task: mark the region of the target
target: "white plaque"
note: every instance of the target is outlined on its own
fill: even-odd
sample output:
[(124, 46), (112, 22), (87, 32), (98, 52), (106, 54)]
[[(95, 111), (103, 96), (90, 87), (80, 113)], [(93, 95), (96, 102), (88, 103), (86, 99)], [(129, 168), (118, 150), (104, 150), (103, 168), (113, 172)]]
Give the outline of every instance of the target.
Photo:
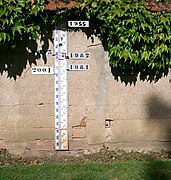
[(82, 52), (80, 53), (76, 52), (73, 52), (69, 53), (69, 59), (80, 59), (81, 60), (86, 59), (90, 59), (90, 53), (88, 52)]
[(54, 74), (53, 67), (37, 66), (36, 67), (32, 67), (32, 74)]
[(68, 21), (68, 26), (71, 27), (89, 27), (89, 21)]
[(82, 71), (89, 70), (89, 64), (69, 64), (69, 66), (68, 70), (71, 71)]

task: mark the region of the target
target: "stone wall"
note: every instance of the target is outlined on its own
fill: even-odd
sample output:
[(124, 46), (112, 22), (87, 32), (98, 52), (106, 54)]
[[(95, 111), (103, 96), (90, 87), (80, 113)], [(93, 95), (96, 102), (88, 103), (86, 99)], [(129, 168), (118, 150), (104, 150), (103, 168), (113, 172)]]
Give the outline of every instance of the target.
[[(104, 144), (112, 148), (120, 148), (137, 150), (142, 149), (148, 150), (171, 149), (171, 101), (170, 90), (171, 86), (170, 73), (167, 77), (163, 77), (157, 82), (137, 79), (134, 83), (131, 83), (131, 77), (126, 77), (128, 81), (123, 81), (120, 77), (116, 78), (112, 73), (109, 64), (108, 54), (105, 52), (102, 44), (98, 38), (93, 36), (89, 39), (82, 31), (68, 33), (68, 52), (90, 52), (91, 56), (89, 60), (68, 60), (68, 64), (90, 64), (90, 70), (84, 71), (68, 71), (68, 110), (69, 132), (69, 149), (72, 150), (86, 149), (100, 147)], [(0, 137), (0, 148), (7, 148), (11, 153), (23, 155), (23, 154), (32, 155), (42, 151), (47, 151), (54, 152), (54, 75), (33, 75), (28, 62), (21, 75), (16, 80), (7, 78), (7, 72), (3, 72), (0, 78)], [(42, 59), (36, 61), (38, 66), (54, 66), (54, 57), (48, 55), (46, 65)], [(54, 49), (52, 43), (50, 43), (50, 49)], [(14, 58), (21, 58), (20, 54)]]
[[(10, 70), (3, 73), (0, 78), (0, 82), (1, 86), (0, 91), (1, 96), (0, 97), (0, 148), (6, 148), (12, 153), (22, 154), (28, 151), (32, 150), (36, 152), (38, 150), (48, 150), (53, 149), (54, 129), (54, 111), (53, 104), (54, 106), (53, 85), (53, 75), (33, 75), (31, 72), (31, 68), (28, 61), (24, 68), (21, 76), (16, 76), (16, 80), (13, 78), (7, 78), (11, 72)], [(48, 60), (46, 65), (45, 65), (43, 60), (41, 59), (36, 62), (38, 66), (53, 66), (53, 57), (48, 56)], [(12, 61), (19, 61), (23, 58), (21, 53), (15, 56), (11, 55), (11, 59), (16, 58)], [(16, 67), (16, 64), (12, 65)], [(53, 47), (51, 43), (51, 48)]]

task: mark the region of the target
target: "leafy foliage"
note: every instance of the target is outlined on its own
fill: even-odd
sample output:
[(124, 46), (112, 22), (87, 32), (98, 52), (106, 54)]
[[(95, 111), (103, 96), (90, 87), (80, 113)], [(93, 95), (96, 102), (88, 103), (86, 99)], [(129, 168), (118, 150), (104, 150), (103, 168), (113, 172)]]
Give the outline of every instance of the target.
[[(37, 64), (37, 60), (42, 58), (46, 64), (47, 60), (46, 53), (49, 47), (49, 42), (52, 41), (53, 18), (49, 18), (53, 16), (49, 16), (49, 13), (44, 10), (44, 3), (46, 3), (46, 0), (0, 0), (0, 52), (1, 56), (0, 61), (0, 73), (7, 72), (7, 77), (17, 79), (17, 77), (21, 75), (27, 64), (31, 65), (33, 64)], [(37, 38), (42, 42), (42, 47), (38, 46)]]
[(123, 74), (123, 76), (126, 72), (130, 72), (133, 74), (137, 71), (141, 71), (141, 73), (152, 74), (159, 76), (164, 72), (168, 70), (168, 68), (171, 64), (170, 58), (171, 50), (171, 14), (166, 12), (154, 13), (147, 11), (146, 7), (146, 3), (142, 0), (131, 0), (133, 1), (125, 0), (85, 0), (83, 4), (79, 7), (75, 8), (69, 10), (69, 14), (77, 12), (86, 14), (86, 18), (88, 18), (92, 24), (93, 20), (97, 25), (94, 32), (99, 33), (103, 41), (107, 42), (108, 49), (110, 58), (110, 63), (111, 67), (119, 69)]
[(29, 34), (33, 38), (37, 38), (38, 33), (40, 29), (40, 27), (39, 22), (41, 18), (42, 21), (44, 17), (40, 15), (43, 13), (44, 7), (44, 0), (36, 0), (33, 4), (31, 0), (0, 0), (0, 45), (1, 45), (10, 41), (14, 40), (15, 38), (24, 34)]
[(112, 68), (116, 68), (124, 76), (128, 74), (133, 75), (140, 73), (145, 75), (153, 74), (157, 77), (160, 77), (164, 71), (166, 74), (171, 64), (170, 58), (171, 52), (171, 14), (166, 12), (152, 13), (146, 10), (146, 3), (142, 0), (137, 1), (137, 0), (86, 0), (78, 6), (65, 10), (58, 10), (55, 17), (54, 14), (50, 21), (48, 20), (44, 10), (44, 6), (45, 0), (0, 0), (0, 46), (5, 45), (15, 46), (16, 39), (22, 39), (26, 35), (32, 39), (36, 39), (41, 32), (41, 28), (47, 23), (53, 24), (55, 19), (53, 18), (59, 18), (60, 15), (66, 15), (71, 19), (78, 19), (83, 17), (90, 20), (91, 27), (90, 27), (89, 31), (99, 36), (105, 44), (109, 53), (110, 59), (110, 64)]

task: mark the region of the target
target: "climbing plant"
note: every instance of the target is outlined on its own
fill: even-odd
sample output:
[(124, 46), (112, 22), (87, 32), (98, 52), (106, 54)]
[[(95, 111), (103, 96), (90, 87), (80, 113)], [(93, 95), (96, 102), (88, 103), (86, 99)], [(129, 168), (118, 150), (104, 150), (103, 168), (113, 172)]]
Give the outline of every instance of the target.
[[(98, 36), (102, 40), (109, 53), (111, 68), (117, 68), (123, 75), (129, 72), (133, 74), (136, 72), (146, 73), (150, 73), (161, 76), (163, 72), (167, 71), (171, 64), (170, 58), (171, 52), (171, 14), (165, 11), (154, 13), (147, 11), (146, 6), (150, 1), (138, 0), (85, 0), (72, 8), (66, 9), (58, 9), (56, 12), (56, 16), (51, 17), (46, 15), (44, 6), (45, 0), (0, 0), (0, 46), (13, 42), (9, 45), (15, 46), (15, 39), (22, 39), (23, 35), (28, 35), (32, 39), (36, 39), (40, 33), (40, 29), (47, 23), (53, 23), (54, 18), (59, 19), (59, 16), (67, 15), (69, 19), (78, 19), (84, 18), (90, 20), (90, 31)], [(159, 3), (159, 0), (155, 1)]]
[[(45, 9), (44, 3), (47, 1), (43, 0), (0, 0), (0, 56), (1, 54), (0, 61), (0, 74), (6, 73), (8, 78), (13, 78), (16, 80), (18, 76), (22, 74), (27, 65), (37, 64), (37, 60), (41, 58), (45, 64), (47, 61), (46, 53), (49, 47), (49, 40), (52, 41), (52, 31), (53, 25), (52, 21), (54, 16), (49, 16), (48, 12)], [(37, 39), (41, 40), (42, 44), (40, 48)]]
[[(23, 35), (24, 34), (29, 34), (31, 38), (37, 38), (40, 28), (40, 23), (44, 21), (46, 16), (42, 16), (42, 14), (44, 10), (44, 5), (45, 1), (43, 0), (38, 0), (34, 1), (30, 0), (0, 0), (0, 45), (4, 45), (3, 44), (13, 40), (18, 36), (18, 37)], [(15, 47), (15, 42), (14, 45)]]
[(86, 18), (90, 20), (90, 23), (95, 22), (93, 23), (97, 25), (94, 31), (95, 33), (99, 33), (102, 40), (106, 42), (110, 58), (110, 65), (115, 68), (119, 69), (124, 73), (129, 71), (133, 73), (134, 69), (138, 69), (142, 72), (154, 73), (156, 75), (161, 75), (161, 73), (168, 69), (171, 64), (171, 58), (170, 60), (171, 50), (171, 14), (166, 12), (162, 12), (154, 13), (147, 11), (146, 7), (147, 3), (142, 0), (99, 0), (85, 0), (79, 7), (75, 7), (68, 10), (67, 9), (68, 19), (72, 14), (76, 14), (76, 19), (82, 14), (86, 15)]

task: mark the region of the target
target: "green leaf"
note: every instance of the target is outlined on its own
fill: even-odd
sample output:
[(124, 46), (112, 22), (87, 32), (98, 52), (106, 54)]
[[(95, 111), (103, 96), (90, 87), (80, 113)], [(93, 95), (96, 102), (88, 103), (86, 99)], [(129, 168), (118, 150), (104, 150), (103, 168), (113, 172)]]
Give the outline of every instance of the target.
[(93, 8), (96, 8), (98, 6), (98, 2), (94, 1), (93, 0), (92, 4), (91, 4)]
[(160, 46), (161, 52), (168, 51), (168, 48), (163, 42)]
[(149, 55), (147, 51), (145, 51), (141, 53), (141, 59), (147, 60), (149, 57)]
[(22, 29), (24, 29), (24, 27), (19, 24), (15, 24), (14, 28), (13, 26), (12, 28), (12, 32), (14, 36), (16, 32), (19, 32), (17, 33), (22, 34)]
[(160, 56), (160, 48), (158, 46), (154, 51), (155, 53), (155, 57), (154, 55), (155, 59), (159, 54)]
[(18, 0), (18, 5), (23, 6), (21, 7), (25, 7), (25, 2), (27, 1), (23, 0)]
[(128, 58), (129, 56), (130, 58), (130, 52), (127, 50), (123, 50), (121, 53), (121, 58), (122, 56), (125, 60), (125, 62)]
[(6, 39), (6, 33), (2, 32), (0, 34), (0, 41), (5, 41)]
[(119, 17), (120, 17), (120, 11), (116, 9), (114, 9), (113, 12), (113, 17), (112, 15), (113, 19), (116, 15)]

